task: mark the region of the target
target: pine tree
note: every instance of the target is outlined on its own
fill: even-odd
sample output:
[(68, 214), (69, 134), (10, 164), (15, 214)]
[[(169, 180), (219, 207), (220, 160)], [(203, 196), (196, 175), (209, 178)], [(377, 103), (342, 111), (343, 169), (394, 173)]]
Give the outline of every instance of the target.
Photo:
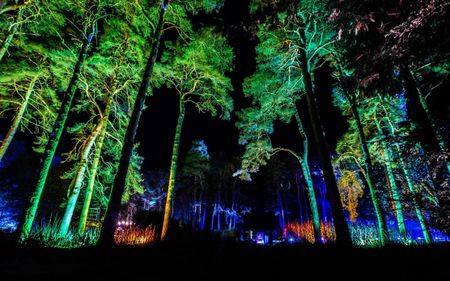
[(193, 104), (198, 111), (204, 113), (209, 113), (213, 116), (218, 116), (223, 119), (230, 119), (230, 113), (233, 109), (232, 100), (228, 93), (232, 90), (230, 78), (226, 77), (225, 73), (231, 70), (234, 55), (231, 48), (224, 37), (216, 33), (211, 29), (205, 29), (200, 31), (192, 37), (190, 42), (187, 45), (177, 44), (170, 48), (163, 54), (162, 61), (162, 67), (158, 66), (155, 70), (155, 82), (160, 85), (163, 83), (168, 87), (176, 91), (179, 96), (179, 114), (176, 129), (172, 155), (168, 190), (167, 194), (165, 212), (161, 239), (164, 239), (168, 230), (169, 218), (171, 213), (177, 169), (179, 145), (185, 113), (186, 105)]

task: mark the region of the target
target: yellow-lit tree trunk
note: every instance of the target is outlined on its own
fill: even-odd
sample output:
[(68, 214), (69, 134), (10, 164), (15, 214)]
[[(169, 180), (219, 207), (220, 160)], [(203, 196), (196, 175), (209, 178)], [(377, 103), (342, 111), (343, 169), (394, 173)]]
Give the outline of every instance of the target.
[(78, 233), (83, 234), (85, 230), (90, 206), (94, 190), (97, 172), (101, 156), (102, 149), (105, 138), (108, 125), (108, 121), (111, 109), (112, 99), (110, 98), (107, 105), (104, 113), (102, 117), (103, 121), (103, 125), (97, 142), (90, 170), (89, 178), (86, 190), (84, 203), (81, 212), (78, 228)]
[(169, 179), (165, 208), (163, 224), (161, 235), (161, 240), (164, 240), (167, 234), (170, 218), (172, 211), (172, 205), (174, 189), (176, 176), (177, 163), (179, 151), (179, 147), (182, 129), (185, 113), (185, 106), (183, 101), (180, 96), (179, 109), (179, 115), (177, 123), (173, 148)]

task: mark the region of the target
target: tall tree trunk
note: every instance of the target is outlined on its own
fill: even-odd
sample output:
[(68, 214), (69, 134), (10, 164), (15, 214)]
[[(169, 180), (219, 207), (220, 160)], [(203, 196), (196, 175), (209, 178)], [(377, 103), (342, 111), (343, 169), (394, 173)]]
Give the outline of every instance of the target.
[(309, 143), (308, 138), (304, 130), (302, 122), (299, 114), (295, 111), (295, 116), (299, 132), (303, 141), (303, 156), (300, 162), (301, 167), (307, 186), (306, 184), (308, 194), (309, 202), (312, 214), (315, 238), (316, 243), (321, 243), (322, 240), (320, 228), (320, 217), (317, 202), (316, 196), (311, 175), (310, 167), (308, 161), (309, 147)]
[(206, 194), (205, 192), (204, 198), (202, 202), (202, 207), (203, 211), (201, 219), (201, 228), (204, 232), (205, 228), (205, 226), (207, 211), (207, 203)]
[(425, 243), (427, 244), (431, 243), (431, 239), (428, 231), (422, 211), (419, 206), (418, 202), (417, 201), (417, 196), (410, 174), (410, 172), (404, 159), (402, 155), (401, 156), (401, 151), (400, 147), (398, 143), (395, 144), (395, 145), (402, 169), (406, 179), (407, 185), (412, 197), (412, 201), (416, 215), (420, 224)]
[(347, 99), (351, 105), (351, 111), (354, 118), (356, 122), (357, 131), (359, 142), (360, 147), (362, 155), (362, 160), (364, 164), (364, 168), (365, 178), (368, 185), (372, 203), (374, 207), (375, 213), (377, 220), (378, 231), (380, 244), (384, 245), (389, 238), (389, 234), (384, 214), (375, 188), (373, 166), (372, 161), (364, 131), (359, 112), (357, 105), (355, 100), (346, 94)]
[[(333, 220), (336, 232), (336, 243), (344, 245), (351, 245), (352, 242), (345, 216), (344, 211), (336, 181), (328, 149), (324, 135), (324, 131), (321, 122), (316, 100), (315, 100), (309, 64), (307, 58), (305, 48), (299, 48), (300, 57), (300, 61), (309, 114), (311, 124), (322, 168), (330, 202), (332, 207)], [(303, 29), (300, 29), (300, 35), (303, 41), (306, 42), (306, 37)]]
[(231, 215), (229, 217), (228, 226), (228, 230), (232, 230), (233, 221), (234, 217), (235, 207), (235, 201), (237, 196), (236, 191), (233, 191), (232, 196), (231, 213)]
[(381, 141), (384, 157), (384, 159), (387, 171), (387, 175), (390, 187), (391, 187), (392, 198), (394, 205), (394, 209), (400, 234), (403, 238), (407, 238), (408, 236), (407, 230), (404, 222), (404, 218), (403, 214), (402, 207), (394, 174), (392, 166), (392, 162), (390, 152), (387, 144), (385, 140), (386, 137), (380, 125), (378, 120), (375, 120), (378, 130), (379, 136), (381, 137)]
[(159, 49), (164, 22), (164, 16), (170, 2), (170, 0), (163, 0), (161, 8), (157, 28), (156, 28), (150, 56), (145, 69), (142, 82), (138, 93), (136, 99), (132, 114), (129, 122), (122, 149), (121, 156), (111, 195), (109, 204), (102, 227), (98, 244), (101, 246), (110, 246), (114, 245), (114, 235), (116, 223), (120, 211), (122, 196), (125, 189), (126, 179), (135, 141), (136, 134), (142, 113), (144, 108), (148, 90), (153, 72)]
[(23, 116), (26, 111), (28, 105), (32, 94), (34, 89), (34, 86), (39, 76), (35, 76), (32, 80), (28, 88), (22, 103), (18, 109), (11, 126), (5, 137), (2, 141), (0, 148), (0, 164), (2, 160), (12, 141), (22, 120)]
[(197, 200), (196, 192), (194, 192), (193, 197), (194, 207), (192, 219), (192, 229), (195, 233), (196, 227), (197, 218), (198, 210), (197, 203), (196, 198)]
[(23, 9), (19, 8), (18, 14), (15, 22), (10, 26), (8, 35), (2, 43), (1, 47), (0, 48), (0, 62), (2, 61), (9, 48), (11, 45), (13, 39), (17, 32), (20, 22), (22, 19), (22, 10)]
[(216, 212), (217, 206), (216, 202), (214, 202), (213, 207), (213, 211), (211, 217), (210, 227), (210, 231), (213, 231), (214, 229), (214, 224)]
[(301, 187), (298, 181), (298, 177), (297, 174), (295, 178), (297, 189), (297, 202), (299, 210), (299, 221), (301, 225), (304, 221), (303, 216), (303, 206), (301, 198), (302, 198), (301, 193)]
[(93, 30), (86, 38), (81, 48), (80, 53), (74, 68), (72, 76), (67, 89), (56, 120), (55, 122), (46, 147), (42, 167), (36, 187), (31, 197), (29, 206), (27, 209), (23, 223), (20, 229), (20, 240), (23, 241), (28, 238), (31, 230), (41, 197), (49, 172), (57, 148), (67, 120), (74, 98), (76, 92), (76, 83), (77, 81), (88, 50), (94, 35), (95, 30)]
[(200, 193), (199, 204), (199, 209), (198, 214), (197, 223), (200, 229), (203, 230), (202, 223), (203, 207), (203, 191), (202, 189)]
[(277, 192), (277, 198), (279, 214), (279, 224), (280, 230), (284, 231), (283, 230), (285, 225), (285, 214), (283, 204), (281, 197), (280, 192)]
[(71, 188), (71, 192), (68, 199), (66, 208), (61, 223), (58, 234), (61, 237), (65, 237), (69, 229), (72, 219), (73, 215), (78, 199), (82, 186), (88, 164), (89, 156), (94, 145), (101, 131), (104, 126), (104, 119), (102, 118), (94, 130), (89, 137), (82, 152), (79, 164), (78, 165), (77, 171), (73, 181), (73, 188)]
[(97, 173), (98, 168), (101, 156), (103, 144), (104, 142), (107, 130), (109, 117), (111, 109), (112, 103), (112, 97), (110, 97), (105, 109), (103, 116), (103, 125), (99, 136), (97, 141), (91, 166), (85, 196), (85, 198), (81, 212), (78, 228), (78, 233), (83, 234), (85, 230), (91, 202), (94, 191), (95, 184)]
[(175, 184), (176, 176), (177, 164), (179, 151), (179, 147), (182, 129), (185, 113), (185, 106), (181, 96), (180, 95), (179, 108), (179, 115), (176, 128), (174, 143), (173, 147), (171, 164), (170, 171), (165, 208), (163, 224), (161, 235), (161, 240), (164, 240), (166, 236), (168, 230), (171, 210), (172, 210), (173, 196)]
[(222, 210), (221, 205), (221, 192), (219, 189), (218, 194), (217, 202), (218, 200), (217, 207), (218, 205), (217, 220), (217, 230), (220, 231), (221, 229), (221, 208)]
[(436, 121), (434, 117), (429, 108), (425, 98), (418, 87), (417, 88), (417, 89), (421, 105), (429, 121), (432, 130), (438, 143), (440, 150), (441, 154), (444, 158), (446, 162), (447, 170), (448, 173), (450, 173), (450, 162), (448, 158), (448, 154), (449, 152), (448, 148), (447, 143), (444, 138), (436, 123)]
[(434, 152), (439, 151), (439, 142), (436, 137), (436, 130), (433, 130), (432, 123), (423, 106), (421, 102), (420, 95), (418, 88), (409, 68), (407, 64), (401, 64), (400, 67), (401, 74), (404, 82), (404, 90), (406, 101), (408, 117), (415, 126), (413, 128), (415, 135), (419, 140), (423, 148), (427, 155), (432, 155)]
[(232, 229), (235, 230), (236, 228), (236, 221), (238, 217), (239, 204), (240, 194), (240, 185), (238, 182), (237, 194), (236, 192), (235, 206), (234, 210), (235, 210), (233, 218)]

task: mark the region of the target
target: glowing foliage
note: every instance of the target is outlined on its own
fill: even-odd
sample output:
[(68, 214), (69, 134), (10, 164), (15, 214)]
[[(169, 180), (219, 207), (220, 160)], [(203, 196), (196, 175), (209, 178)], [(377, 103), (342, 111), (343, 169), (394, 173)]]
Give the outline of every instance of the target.
[(353, 171), (343, 170), (341, 172), (341, 176), (337, 184), (339, 188), (342, 202), (344, 207), (349, 211), (351, 221), (355, 222), (358, 215), (357, 210), (358, 205), (358, 201), (364, 194), (363, 190), (363, 186), (359, 179)]
[(155, 226), (149, 226), (145, 228), (140, 228), (136, 226), (128, 226), (123, 228), (117, 228), (114, 236), (114, 240), (116, 245), (139, 246), (145, 246), (157, 241), (158, 236), (156, 230)]
[[(287, 232), (289, 236), (295, 237), (295, 239), (313, 244), (315, 243), (314, 226), (313, 221), (306, 221), (302, 223), (297, 222), (293, 222), (286, 225)], [(321, 237), (322, 243), (331, 242), (335, 242), (336, 236), (333, 225), (329, 223), (320, 221)]]

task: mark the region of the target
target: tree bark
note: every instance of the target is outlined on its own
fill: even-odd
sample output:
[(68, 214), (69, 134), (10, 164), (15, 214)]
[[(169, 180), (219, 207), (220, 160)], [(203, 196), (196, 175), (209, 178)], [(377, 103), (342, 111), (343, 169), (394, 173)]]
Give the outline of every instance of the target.
[(380, 124), (378, 120), (375, 120), (378, 130), (379, 136), (381, 137), (381, 141), (384, 157), (384, 159), (387, 171), (387, 175), (390, 187), (391, 187), (392, 198), (394, 205), (394, 209), (400, 234), (402, 238), (407, 238), (408, 236), (407, 230), (404, 222), (404, 218), (397, 185), (395, 181), (395, 177), (393, 172), (392, 163), (390, 152), (387, 144), (385, 140), (385, 136)]
[(320, 217), (318, 208), (317, 201), (310, 170), (309, 163), (308, 164), (309, 143), (308, 138), (304, 130), (302, 122), (299, 114), (295, 111), (295, 115), (299, 132), (302, 138), (303, 142), (303, 156), (300, 162), (301, 167), (307, 186), (306, 184), (308, 194), (309, 202), (312, 214), (315, 238), (315, 242), (320, 244), (322, 241), (320, 226)]
[(184, 102), (180, 96), (179, 106), (179, 110), (180, 110), (176, 128), (174, 143), (173, 148), (168, 187), (166, 200), (163, 224), (161, 235), (161, 240), (164, 240), (167, 234), (168, 228), (169, 226), (170, 214), (172, 210), (173, 197), (176, 177), (177, 165), (179, 151), (179, 147), (182, 129), (185, 113), (185, 107)]
[(92, 198), (94, 192), (94, 188), (99, 164), (101, 156), (103, 144), (104, 142), (107, 130), (109, 117), (111, 109), (112, 102), (111, 97), (106, 107), (105, 111), (103, 115), (103, 124), (102, 129), (97, 142), (90, 170), (90, 174), (86, 190), (84, 203), (81, 212), (78, 228), (78, 233), (83, 234), (85, 230), (90, 206)]
[[(306, 96), (309, 115), (318, 152), (324, 176), (325, 181), (328, 191), (328, 195), (332, 208), (333, 220), (336, 232), (336, 243), (341, 245), (350, 246), (352, 242), (345, 216), (344, 211), (334, 173), (321, 122), (316, 100), (315, 100), (309, 65), (307, 59), (305, 48), (299, 48), (301, 69), (302, 73)], [(306, 42), (306, 37), (303, 29), (300, 29), (300, 35), (303, 42)]]
[(56, 120), (53, 126), (52, 132), (46, 148), (44, 160), (42, 162), (42, 167), (36, 187), (31, 197), (29, 206), (26, 212), (23, 224), (20, 228), (20, 240), (23, 241), (28, 238), (31, 230), (41, 197), (49, 172), (57, 148), (67, 120), (74, 98), (76, 92), (76, 84), (83, 64), (94, 34), (94, 29), (89, 35), (88, 35), (81, 48), (80, 53), (74, 68), (72, 76), (67, 89)]
[(114, 245), (114, 235), (117, 218), (118, 218), (121, 205), (122, 196), (125, 189), (126, 179), (134, 145), (137, 131), (141, 116), (144, 108), (148, 90), (152, 76), (159, 49), (164, 22), (164, 16), (170, 2), (170, 0), (163, 0), (161, 8), (157, 28), (156, 28), (150, 56), (145, 69), (142, 82), (138, 93), (136, 99), (132, 114), (129, 122), (122, 149), (121, 156), (110, 199), (109, 206), (106, 213), (99, 240), (98, 245), (103, 246), (110, 246)]
[(398, 143), (397, 144), (396, 142), (395, 147), (397, 151), (402, 169), (406, 179), (407, 185), (412, 197), (412, 201), (417, 218), (421, 227), (422, 232), (425, 243), (427, 244), (431, 243), (431, 239), (428, 231), (422, 211), (419, 206), (418, 202), (417, 201), (417, 196), (410, 174), (410, 172), (404, 159), (402, 155), (401, 156), (401, 151), (400, 147)]
[(279, 190), (277, 193), (277, 198), (279, 213), (279, 224), (280, 230), (284, 231), (283, 230), (285, 225), (285, 219), (283, 203), (281, 197)]
[(356, 122), (357, 131), (360, 147), (362, 154), (362, 159), (364, 164), (364, 168), (365, 178), (368, 185), (372, 203), (374, 207), (375, 213), (377, 220), (378, 231), (380, 244), (383, 246), (389, 238), (389, 234), (384, 214), (375, 188), (374, 181), (374, 176), (372, 160), (362, 124), (358, 108), (355, 100), (350, 97), (346, 94), (347, 99), (351, 105), (351, 111), (354, 118)]
[(34, 86), (39, 76), (35, 76), (32, 80), (28, 88), (22, 103), (18, 109), (10, 128), (5, 137), (2, 141), (0, 148), (0, 164), (2, 160), (12, 141), (19, 127), (30, 100), (32, 94), (34, 89)]
[(297, 174), (295, 178), (297, 189), (297, 202), (299, 210), (299, 220), (300, 224), (303, 224), (304, 220), (303, 219), (303, 207), (301, 201), (301, 192), (300, 185), (298, 181), (298, 177)]
[(0, 62), (2, 61), (9, 48), (11, 45), (13, 39), (18, 29), (19, 24), (22, 19), (22, 8), (19, 8), (19, 9), (16, 21), (13, 23), (9, 30), (9, 34), (8, 35), (1, 46), (0, 51)]
[(87, 142), (83, 150), (77, 170), (73, 183), (73, 188), (71, 188), (71, 192), (67, 202), (67, 205), (61, 223), (58, 234), (61, 237), (65, 237), (69, 229), (72, 219), (73, 215), (78, 199), (82, 186), (88, 164), (89, 156), (94, 145), (104, 125), (104, 121), (102, 118), (99, 123), (89, 137)]

